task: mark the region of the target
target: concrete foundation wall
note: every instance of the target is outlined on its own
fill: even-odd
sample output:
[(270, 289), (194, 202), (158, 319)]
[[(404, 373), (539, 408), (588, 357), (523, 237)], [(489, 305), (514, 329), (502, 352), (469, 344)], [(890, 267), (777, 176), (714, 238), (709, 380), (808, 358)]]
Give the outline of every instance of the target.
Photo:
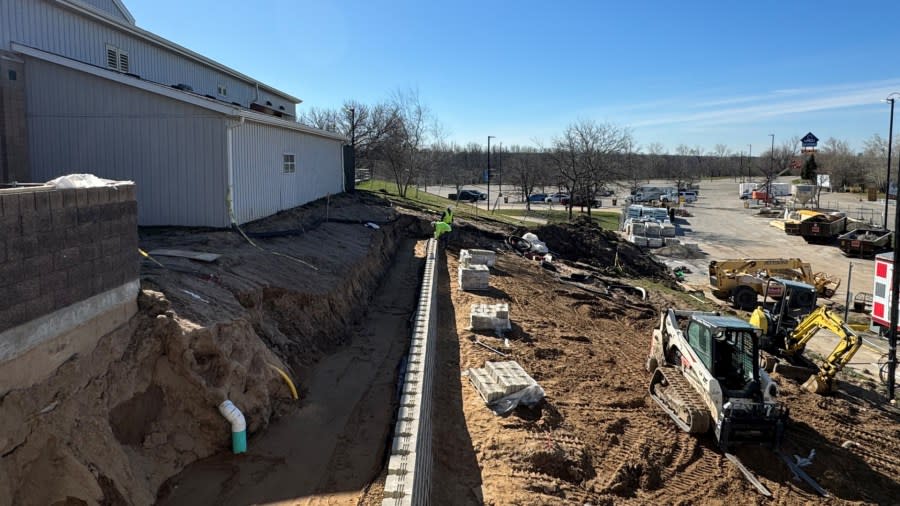
[(402, 384), (402, 392), (384, 490), (383, 506), (427, 505), (430, 501), (431, 471), (433, 466), (432, 415), (434, 368), (436, 351), (438, 274), (438, 258), (440, 254), (435, 240), (428, 240), (427, 257), (418, 306), (415, 315), (408, 359), (407, 371)]
[(138, 278), (139, 259), (137, 249), (137, 207), (133, 184), (110, 187), (69, 190), (58, 190), (47, 187), (8, 189), (0, 190), (0, 333), (127, 283)]

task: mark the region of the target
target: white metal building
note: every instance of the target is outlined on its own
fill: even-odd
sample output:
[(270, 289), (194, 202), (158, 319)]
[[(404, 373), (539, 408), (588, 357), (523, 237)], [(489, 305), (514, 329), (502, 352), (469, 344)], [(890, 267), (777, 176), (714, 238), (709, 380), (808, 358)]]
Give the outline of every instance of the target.
[(135, 26), (132, 16), (119, 0), (0, 0), (0, 95), (0, 142), (0, 164), (0, 179), (12, 180), (26, 173), (31, 181), (42, 182), (67, 173), (85, 172), (112, 179), (134, 179), (138, 188), (139, 224), (224, 227), (244, 223), (344, 190), (343, 136), (301, 125), (295, 121), (296, 107), (300, 100)]

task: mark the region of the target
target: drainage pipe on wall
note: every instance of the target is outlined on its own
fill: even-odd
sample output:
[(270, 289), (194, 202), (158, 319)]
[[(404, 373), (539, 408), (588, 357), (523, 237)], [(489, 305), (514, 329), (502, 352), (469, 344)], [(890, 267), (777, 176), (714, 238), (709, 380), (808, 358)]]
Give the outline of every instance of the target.
[(244, 416), (241, 412), (230, 400), (226, 400), (218, 406), (218, 408), (223, 417), (227, 419), (231, 424), (232, 434), (232, 447), (234, 455), (246, 452), (247, 448), (246, 433), (246, 424)]

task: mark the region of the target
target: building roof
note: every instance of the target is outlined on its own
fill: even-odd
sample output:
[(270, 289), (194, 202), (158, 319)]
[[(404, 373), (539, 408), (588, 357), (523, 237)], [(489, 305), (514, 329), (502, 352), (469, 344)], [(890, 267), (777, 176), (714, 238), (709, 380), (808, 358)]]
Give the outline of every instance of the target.
[(134, 25), (134, 19), (124, 6), (120, 0), (114, 0), (117, 6), (121, 6), (124, 15), (131, 20), (131, 24), (126, 23), (103, 11), (78, 0), (51, 0), (82, 15), (96, 20), (173, 52), (241, 80), (250, 84), (258, 85), (260, 89), (279, 96), (299, 105), (302, 100), (275, 88), (264, 84), (248, 76), (222, 64), (201, 55), (186, 48)]
[(219, 113), (223, 115), (301, 132), (308, 134), (344, 142), (348, 140), (345, 136), (335, 133), (310, 127), (293, 121), (271, 116), (200, 95), (157, 83), (85, 63), (77, 60), (46, 52), (42, 50), (13, 42), (11, 46), (13, 51), (17, 53), (132, 87)]

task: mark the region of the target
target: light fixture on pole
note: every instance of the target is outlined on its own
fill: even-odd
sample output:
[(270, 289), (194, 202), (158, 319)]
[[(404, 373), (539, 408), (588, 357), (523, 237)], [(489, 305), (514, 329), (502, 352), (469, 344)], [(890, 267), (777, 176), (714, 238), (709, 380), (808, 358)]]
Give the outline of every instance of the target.
[(487, 186), (487, 205), (490, 210), (490, 180), (491, 176), (490, 169), (490, 160), (491, 156), (490, 147), (490, 142), (492, 138), (496, 137), (489, 135), (487, 139), (487, 170), (486, 174)]
[[(900, 93), (890, 93), (883, 101), (884, 102), (890, 103), (891, 109), (889, 127), (889, 133), (887, 149), (888, 149), (886, 180), (886, 192), (883, 224), (886, 231), (888, 228), (888, 205), (890, 193), (890, 176), (892, 152), (892, 134), (894, 110), (895, 96), (900, 96)], [(895, 200), (897, 198), (895, 194)]]
[(770, 164), (770, 169), (766, 184), (767, 184), (766, 190), (766, 194), (767, 204), (771, 198), (771, 186), (772, 180), (775, 175), (774, 170), (774, 142), (775, 134), (768, 134), (771, 138)]

